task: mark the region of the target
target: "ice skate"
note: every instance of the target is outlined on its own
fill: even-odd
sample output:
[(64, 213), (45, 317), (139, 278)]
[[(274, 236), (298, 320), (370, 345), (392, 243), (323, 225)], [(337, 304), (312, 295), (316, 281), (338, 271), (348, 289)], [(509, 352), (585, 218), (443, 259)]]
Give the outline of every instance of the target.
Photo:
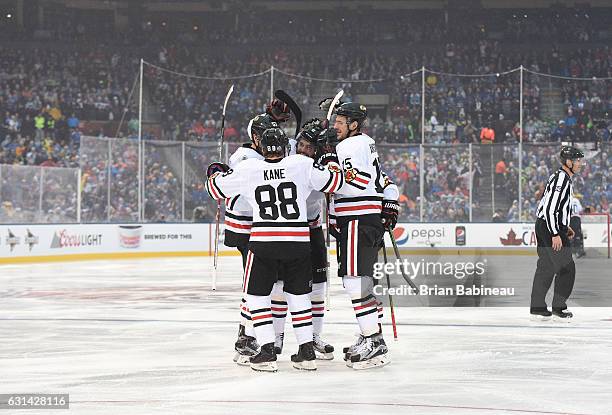
[(333, 360), (334, 356), (333, 353), (335, 348), (321, 339), (319, 334), (313, 334), (313, 342), (316, 358), (320, 360)]
[(299, 346), (298, 353), (291, 356), (291, 360), (294, 368), (301, 370), (307, 370), (312, 371), (317, 369), (315, 358), (316, 360), (315, 350), (312, 342), (308, 342)]
[(530, 312), (532, 321), (547, 321), (551, 319), (552, 313), (547, 309), (531, 309)]
[(249, 358), (257, 354), (259, 347), (254, 337), (244, 334), (244, 326), (240, 326), (239, 333), (239, 337), (235, 343), (235, 347), (236, 353), (233, 359), (238, 365), (243, 365), (247, 366), (250, 365)]
[(359, 334), (358, 338), (354, 344), (348, 347), (344, 347), (343, 350), (344, 355), (344, 359), (349, 367), (351, 366), (351, 356), (357, 348), (361, 346), (361, 344), (365, 341), (365, 337), (363, 335)]
[(274, 348), (274, 343), (268, 343), (262, 346), (258, 354), (251, 357), (250, 360), (250, 368), (256, 371), (269, 372), (275, 372), (278, 370), (276, 354)]
[(574, 314), (566, 310), (554, 309), (553, 309), (552, 313), (551, 313), (553, 317), (553, 321), (558, 322), (570, 323), (571, 322)]
[(276, 336), (274, 344), (275, 352), (279, 356), (282, 352), (284, 340), (284, 333), (280, 333), (276, 335)]
[(377, 335), (375, 336), (365, 337), (360, 346), (356, 348), (350, 358), (350, 362), (352, 363), (351, 367), (356, 370), (362, 370), (384, 366), (390, 363), (390, 359), (388, 355), (388, 350), (381, 335)]

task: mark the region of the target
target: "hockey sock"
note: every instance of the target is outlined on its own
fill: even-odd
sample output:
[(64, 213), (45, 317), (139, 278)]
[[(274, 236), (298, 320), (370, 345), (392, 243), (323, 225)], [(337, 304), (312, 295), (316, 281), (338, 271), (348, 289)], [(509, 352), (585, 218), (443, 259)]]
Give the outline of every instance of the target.
[(289, 305), (289, 310), (291, 314), (292, 322), (298, 345), (313, 341), (313, 336), (312, 313), (310, 298), (310, 294), (296, 295), (286, 293), (287, 301)]
[(269, 343), (273, 343), (275, 339), (275, 335), (272, 321), (271, 302), (270, 296), (256, 296), (247, 294), (247, 303), (250, 310), (256, 339), (259, 344), (262, 345)]
[(244, 294), (242, 300), (241, 298), (240, 313), (241, 315), (240, 324), (245, 327), (245, 335), (249, 336), (254, 337), (253, 325), (251, 319), (251, 315)]
[(271, 297), (271, 308), (273, 317), (273, 321), (274, 331), (277, 335), (284, 332), (285, 321), (287, 313), (288, 306), (287, 305), (285, 294), (283, 290), (283, 281), (277, 281), (274, 285), (272, 290)]
[(352, 304), (362, 335), (367, 337), (379, 332), (378, 317), (378, 302), (373, 293), (371, 277), (361, 277), (343, 276), (343, 283), (344, 287), (351, 299)]
[(313, 330), (314, 334), (321, 334), (323, 325), (323, 321), (325, 309), (325, 293), (326, 283), (314, 283), (312, 287), (312, 291), (310, 295), (312, 306)]
[(379, 300), (377, 300), (378, 317), (378, 321), (379, 325), (382, 325), (383, 321), (384, 314), (383, 309), (383, 303)]

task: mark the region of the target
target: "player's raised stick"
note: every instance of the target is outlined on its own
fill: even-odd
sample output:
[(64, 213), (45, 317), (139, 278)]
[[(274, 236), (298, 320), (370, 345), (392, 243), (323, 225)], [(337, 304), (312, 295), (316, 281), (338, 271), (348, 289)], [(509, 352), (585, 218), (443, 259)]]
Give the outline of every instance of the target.
[(295, 137), (297, 137), (301, 127), (302, 113), (301, 109), (292, 97), (283, 90), (278, 89), (280, 90), (276, 90), (274, 94), (276, 98), (285, 103), (286, 103), (290, 110), (294, 115), (296, 120), (296, 124)]
[[(330, 278), (329, 274), (330, 270), (330, 264), (329, 251), (331, 242), (330, 239), (330, 223), (329, 219), (330, 203), (330, 195), (326, 193), (326, 242), (327, 270), (326, 293), (326, 307), (328, 311), (330, 308)], [(330, 121), (335, 107), (340, 100), (344, 93), (345, 92), (341, 89), (334, 97), (327, 112), (326, 117), (327, 123), (327, 127), (329, 127)]]
[[(214, 258), (213, 263), (214, 263), (212, 283), (212, 290), (216, 290), (217, 270), (218, 262), (219, 246), (221, 206), (221, 201), (219, 200), (217, 204), (217, 208), (215, 220), (216, 221), (215, 228), (215, 241)], [(224, 102), (222, 111), (221, 126), (221, 133), (219, 149), (219, 155), (218, 160), (222, 162), (222, 153), (224, 137), (225, 121), (227, 105), (230, 97), (234, 89), (234, 85), (232, 84), (229, 89), (226, 95)]]
[[(398, 337), (395, 317), (393, 300), (392, 296), (389, 291), (388, 296), (390, 305), (390, 309), (392, 325), (393, 330), (394, 340), (398, 341)], [(382, 247), (385, 266), (388, 261), (387, 256), (385, 242), (384, 244), (384, 237)], [(388, 288), (390, 289), (391, 287), (390, 279), (389, 275), (385, 269), (384, 273), (386, 278)]]

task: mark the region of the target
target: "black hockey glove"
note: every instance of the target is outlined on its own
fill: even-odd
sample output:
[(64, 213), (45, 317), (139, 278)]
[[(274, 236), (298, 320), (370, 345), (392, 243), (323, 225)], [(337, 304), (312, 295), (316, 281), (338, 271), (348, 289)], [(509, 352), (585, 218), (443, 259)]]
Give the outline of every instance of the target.
[(272, 117), (276, 122), (283, 122), (287, 121), (290, 117), (290, 110), (287, 104), (279, 99), (274, 98), (271, 103), (267, 104), (266, 113)]
[(383, 226), (386, 230), (391, 230), (395, 227), (398, 220), (399, 209), (399, 205), (397, 201), (391, 200), (383, 200), (383, 206), (382, 210), (381, 215)]
[[(319, 107), (323, 112), (327, 113), (331, 104), (333, 100), (333, 97), (329, 97), (331, 98), (326, 98), (319, 102)], [(338, 101), (334, 109), (338, 108), (342, 103), (342, 101)]]
[(334, 148), (339, 142), (337, 132), (334, 128), (326, 128), (320, 132), (317, 139), (317, 143), (320, 148)]
[(208, 166), (207, 171), (207, 177), (210, 177), (217, 172), (224, 173), (230, 170), (230, 168), (227, 164), (219, 162), (213, 162)]
[(330, 224), (329, 228), (329, 232), (331, 236), (332, 236), (337, 240), (341, 239), (340, 238), (340, 232), (338, 228), (334, 225)]

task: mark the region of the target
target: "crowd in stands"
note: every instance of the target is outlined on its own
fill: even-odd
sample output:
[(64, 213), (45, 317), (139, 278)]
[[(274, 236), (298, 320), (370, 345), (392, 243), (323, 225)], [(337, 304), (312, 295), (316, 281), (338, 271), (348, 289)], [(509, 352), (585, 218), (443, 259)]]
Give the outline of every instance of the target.
[(41, 167), (33, 166), (11, 165), (0, 165), (0, 223), (69, 223), (77, 221), (77, 202), (78, 174), (76, 169), (56, 168), (45, 169), (43, 174)]
[[(455, 42), (476, 42), (481, 39), (498, 38), (521, 44), (539, 42), (585, 43), (605, 40), (606, 34), (599, 29), (608, 22), (609, 13), (601, 9), (569, 8), (494, 10), (475, 7), (440, 10), (381, 10), (368, 7), (350, 8), (340, 13), (336, 10), (300, 10), (298, 14), (291, 10), (268, 11), (240, 0), (240, 2), (224, 2), (224, 10), (200, 15), (193, 13), (186, 19), (184, 13), (152, 13), (143, 15), (139, 25), (130, 25), (118, 32), (113, 29), (113, 12), (101, 10), (79, 11), (54, 5), (45, 9), (43, 26), (26, 32), (16, 26), (5, 28), (7, 38), (20, 39), (28, 38), (43, 41), (101, 41), (123, 45), (138, 45), (175, 40), (190, 44), (263, 45), (281, 41), (293, 45), (319, 45), (331, 42), (346, 44), (409, 44)], [(263, 23), (278, 30), (262, 30)]]
[[(380, 152), (385, 168), (402, 189), (403, 220), (419, 220), (421, 212), (419, 167), (424, 162), (423, 220), (466, 221), (469, 216), (469, 161), (467, 145), (458, 150), (430, 147), (421, 161), (418, 147), (423, 133), (426, 143), (450, 145), (494, 143), (514, 144), (520, 141), (519, 109), (520, 95), (520, 64), (525, 68), (523, 86), (524, 114), (523, 143), (611, 141), (612, 80), (599, 79), (612, 77), (612, 48), (600, 43), (606, 20), (586, 12), (567, 11), (551, 16), (551, 10), (527, 17), (518, 12), (476, 13), (467, 25), (461, 11), (449, 15), (430, 12), (410, 16), (378, 12), (385, 21), (384, 30), (371, 23), (371, 13), (348, 14), (344, 25), (337, 25), (338, 16), (309, 14), (293, 21), (289, 14), (280, 13), (273, 18), (286, 23), (274, 32), (259, 30), (259, 12), (249, 10), (239, 15), (240, 25), (226, 24), (224, 15), (210, 25), (220, 30), (173, 30), (171, 18), (164, 30), (154, 18), (123, 38), (118, 48), (109, 41), (121, 36), (95, 33), (82, 21), (67, 28), (32, 34), (32, 44), (16, 47), (7, 42), (0, 43), (0, 164), (54, 167), (80, 167), (83, 174), (82, 220), (129, 221), (138, 217), (137, 147), (134, 143), (138, 128), (138, 72), (140, 57), (144, 57), (143, 97), (143, 139), (194, 142), (216, 144), (220, 126), (220, 107), (230, 84), (235, 84), (225, 129), (225, 139), (230, 142), (245, 141), (248, 118), (264, 109), (272, 89), (283, 89), (293, 95), (309, 116), (319, 116), (317, 102), (342, 87), (348, 100), (362, 94), (387, 94), (390, 103), (386, 109), (372, 108), (366, 129), (381, 145)], [(153, 221), (175, 221), (183, 217), (180, 175), (173, 158), (151, 149), (144, 161), (145, 219)], [(554, 155), (534, 145), (535, 151), (523, 151), (523, 219), (530, 219), (538, 196), (536, 191), (553, 165)], [(509, 200), (500, 215), (503, 220), (519, 220), (517, 206), (518, 156), (504, 153), (494, 159), (495, 189)], [(112, 149), (112, 162), (92, 151), (81, 152), (85, 124), (92, 121), (112, 123), (125, 143)], [(595, 176), (599, 185), (581, 191), (585, 200), (601, 209), (609, 209), (609, 152), (602, 151), (587, 173)], [(194, 167), (185, 186), (186, 218), (207, 199), (202, 185), (192, 177), (203, 172)], [(479, 210), (483, 165), (479, 152), (472, 152), (472, 209)], [(344, 45), (335, 53), (303, 53), (299, 47), (333, 42)], [(404, 51), (357, 49), (362, 42), (382, 45), (401, 42), (415, 46)], [(230, 53), (204, 53), (194, 46), (222, 41), (235, 49)], [(421, 132), (422, 78), (420, 68), (425, 65), (425, 130)], [(555, 41), (554, 48), (528, 48), (524, 45), (536, 41)], [(207, 151), (193, 156), (192, 166), (210, 161)], [(242, 48), (238, 45), (263, 44), (266, 48)], [(48, 40), (63, 41), (63, 47), (49, 46)], [(207, 209), (197, 214), (206, 217), (215, 213)], [(108, 189), (112, 194), (109, 211)], [(339, 80), (331, 83), (318, 78)]]
[[(592, 212), (611, 212), (612, 188), (610, 184), (610, 172), (612, 168), (612, 158), (611, 154), (612, 146), (608, 144), (603, 144), (594, 149), (590, 146), (583, 147), (586, 157), (584, 167), (580, 174), (575, 176), (573, 180), (575, 195), (581, 199), (582, 207), (589, 207)], [(530, 221), (534, 219), (538, 201), (544, 191), (544, 187), (550, 171), (558, 166), (558, 147), (549, 145), (528, 146), (527, 151), (523, 153), (523, 181), (523, 220)]]

